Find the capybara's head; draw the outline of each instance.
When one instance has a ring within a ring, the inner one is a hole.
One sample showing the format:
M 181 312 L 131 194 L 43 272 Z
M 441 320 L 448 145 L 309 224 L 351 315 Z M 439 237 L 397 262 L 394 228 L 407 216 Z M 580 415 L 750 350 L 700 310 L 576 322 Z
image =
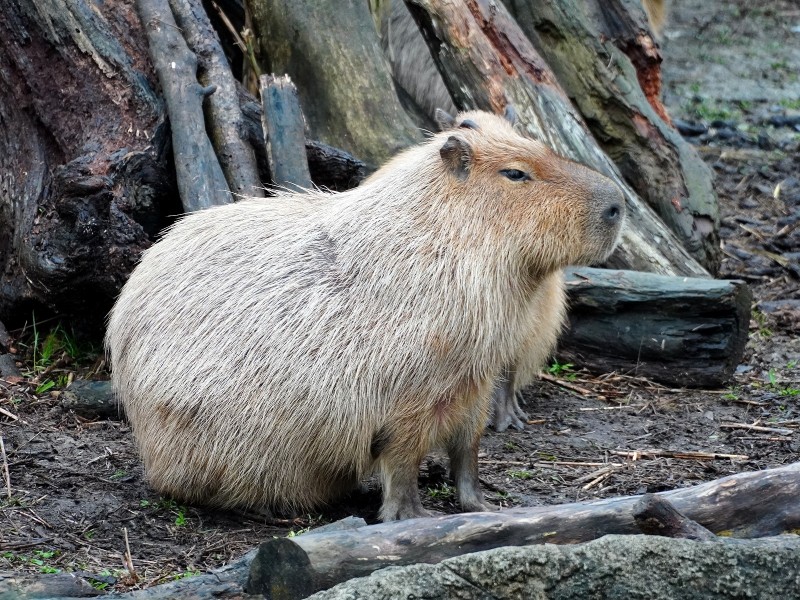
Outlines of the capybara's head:
M 453 186 L 467 186 L 472 193 L 464 195 L 475 199 L 475 190 L 487 201 L 480 204 L 501 214 L 495 216 L 487 215 L 485 222 L 488 227 L 502 227 L 500 234 L 516 245 L 529 262 L 528 267 L 534 271 L 545 272 L 572 264 L 589 264 L 604 261 L 615 247 L 625 220 L 625 202 L 619 187 L 604 175 L 573 161 L 560 157 L 540 142 L 517 132 L 509 119 L 478 111 L 460 113 L 455 119 L 440 110 L 437 114 L 442 133 L 437 134 L 441 158 L 448 178 Z

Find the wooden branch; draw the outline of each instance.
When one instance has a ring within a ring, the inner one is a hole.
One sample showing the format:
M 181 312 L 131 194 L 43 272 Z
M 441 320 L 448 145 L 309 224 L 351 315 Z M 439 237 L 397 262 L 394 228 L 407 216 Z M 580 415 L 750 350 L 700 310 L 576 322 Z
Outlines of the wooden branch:
M 674 538 L 714 541 L 718 539 L 711 531 L 684 516 L 668 501 L 662 497 L 655 494 L 646 494 L 633 506 L 633 517 L 641 532 L 648 535 L 656 535 Z
M 311 179 L 316 186 L 336 191 L 344 191 L 357 186 L 367 175 L 367 169 L 364 163 L 343 150 L 312 140 L 306 140 L 306 152 Z
M 218 161 L 205 130 L 202 106 L 203 98 L 214 91 L 210 88 L 202 88 L 196 79 L 197 59 L 187 46 L 176 24 L 166 0 L 137 0 L 137 7 L 148 37 L 151 57 L 165 98 L 172 131 L 173 152 L 180 195 L 184 210 L 188 212 L 216 205 L 230 203 L 233 199 Z
M 296 89 L 288 75 L 277 77 L 273 75 L 263 75 L 260 79 L 260 89 L 262 104 L 262 123 L 269 167 L 272 178 L 272 183 L 280 188 L 286 188 L 301 191 L 312 187 L 306 151 L 305 124 Z
M 553 70 L 560 84 L 586 120 L 587 125 L 606 153 L 613 159 L 625 180 L 658 214 L 692 256 L 712 272 L 718 269 L 721 254 L 719 243 L 719 211 L 710 171 L 693 147 L 659 114 L 654 105 L 663 109 L 653 88 L 660 88 L 660 56 L 654 40 L 647 33 L 646 18 L 638 2 L 625 4 L 622 0 L 555 0 L 547 2 L 532 2 L 528 0 L 510 0 L 507 5 L 520 27 Z M 657 54 L 658 62 L 649 61 L 647 69 L 638 70 L 624 50 L 632 56 L 641 57 L 649 52 Z M 640 83 L 640 73 L 651 94 L 646 96 Z M 629 13 L 632 8 L 640 18 L 634 20 Z
M 613 179 L 623 190 L 628 210 L 628 224 L 622 235 L 622 244 L 607 263 L 609 267 L 655 272 L 668 275 L 708 276 L 708 272 L 686 252 L 678 239 L 622 179 L 614 164 L 598 145 L 582 118 L 574 109 L 550 68 L 528 40 L 501 3 L 490 0 L 468 0 L 464 2 L 425 0 L 406 0 L 421 29 L 457 106 L 462 109 L 481 109 L 502 114 L 509 103 L 514 106 L 521 127 L 562 155 L 586 164 Z
M 268 541 L 262 544 L 254 561 L 248 590 L 271 589 L 271 582 L 284 581 L 290 568 L 295 579 L 313 582 L 312 589 L 321 590 L 351 578 L 365 576 L 380 568 L 418 563 L 436 563 L 453 556 L 505 546 L 519 546 L 540 543 L 569 544 L 585 542 L 607 534 L 640 532 L 633 513 L 641 508 L 641 496 L 634 496 L 590 502 L 541 507 L 511 509 L 494 513 L 473 513 L 387 523 L 348 531 L 316 534 L 312 532 L 295 538 Z M 688 488 L 657 494 L 689 519 L 700 523 L 712 531 L 734 536 L 757 537 L 776 535 L 800 526 L 800 504 L 796 501 L 800 488 L 800 462 L 785 467 L 755 472 L 743 473 Z M 294 558 L 288 563 L 265 559 L 288 553 Z M 305 553 L 305 558 L 294 549 L 288 551 L 287 542 L 293 543 Z
M 573 268 L 566 270 L 570 310 L 568 328 L 561 337 L 557 354 L 562 361 L 574 363 L 600 373 L 614 371 L 642 376 L 676 387 L 717 387 L 727 382 L 741 362 L 748 337 L 752 295 L 745 282 L 694 278 L 669 277 L 641 272 Z
M 200 0 L 169 0 L 172 11 L 190 49 L 196 55 L 199 67 L 198 79 L 204 87 L 215 86 L 215 92 L 208 97 L 204 104 L 208 134 L 229 187 L 234 194 L 263 197 L 264 191 L 259 180 L 254 152 L 247 139 L 234 78 L 217 35 Z
M 297 87 L 311 137 L 351 153 L 366 163 L 370 169 L 375 169 L 400 150 L 421 140 L 422 136 L 403 109 L 397 97 L 388 64 L 382 52 L 378 35 L 365 0 L 247 0 L 258 39 L 263 72 L 287 73 Z

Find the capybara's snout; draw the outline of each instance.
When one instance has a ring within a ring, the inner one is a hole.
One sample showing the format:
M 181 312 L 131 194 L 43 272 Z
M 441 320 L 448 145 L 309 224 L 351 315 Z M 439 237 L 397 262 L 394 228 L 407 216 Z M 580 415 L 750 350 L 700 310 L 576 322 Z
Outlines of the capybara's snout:
M 589 209 L 589 238 L 597 249 L 597 261 L 604 260 L 615 248 L 625 222 L 626 210 L 625 200 L 621 190 L 616 184 L 606 177 L 595 173 L 588 195 Z

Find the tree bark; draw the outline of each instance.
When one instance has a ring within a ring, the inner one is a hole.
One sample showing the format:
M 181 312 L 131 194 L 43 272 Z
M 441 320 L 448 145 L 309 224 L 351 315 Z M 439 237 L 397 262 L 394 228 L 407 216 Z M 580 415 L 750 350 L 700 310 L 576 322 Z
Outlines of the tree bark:
M 693 147 L 683 139 L 656 108 L 663 108 L 657 98 L 657 91 L 660 87 L 660 70 L 656 67 L 638 69 L 625 51 L 636 59 L 654 53 L 660 58 L 655 41 L 647 32 L 646 18 L 639 4 L 622 0 L 555 0 L 551 2 L 538 2 L 534 0 L 508 0 L 507 5 L 524 33 L 542 55 L 604 151 L 613 159 L 625 180 L 658 214 L 692 256 L 712 273 L 718 270 L 720 258 L 719 235 L 719 211 L 710 171 Z M 644 93 L 642 83 L 649 88 L 649 96 Z
M 522 32 L 502 4 L 491 0 L 465 0 L 464 4 L 451 0 L 406 0 L 421 29 L 457 106 L 462 109 L 480 109 L 502 114 L 509 104 L 514 106 L 521 126 L 529 133 L 563 155 L 592 167 L 614 180 L 623 189 L 628 211 L 628 225 L 623 232 L 621 245 L 607 263 L 610 267 L 653 272 L 668 275 L 708 276 L 708 272 L 684 250 L 679 240 L 622 179 L 613 163 L 597 144 L 579 114 L 574 110 L 552 71 Z
M 574 363 L 598 373 L 619 372 L 642 376 L 676 387 L 718 387 L 728 382 L 742 359 L 748 337 L 752 295 L 747 285 L 742 281 L 671 277 L 642 272 L 571 268 L 566 270 L 569 302 L 568 327 L 561 336 L 557 353 L 561 360 Z
M 399 103 L 367 4 L 362 0 L 298 0 L 291 2 L 276 0 L 250 0 L 248 4 L 258 36 L 264 72 L 289 75 L 299 90 L 301 107 L 308 122 L 310 137 L 343 149 L 365 161 L 370 169 L 375 169 L 399 150 L 421 140 L 421 136 Z
M 104 314 L 152 236 L 168 222 L 165 216 L 181 211 L 174 202 L 174 184 L 163 158 L 168 142 L 164 125 L 164 108 L 154 90 L 155 77 L 148 61 L 146 40 L 140 21 L 128 4 L 51 0 L 0 0 L 0 233 L 0 318 L 13 323 L 30 316 L 30 308 L 43 305 L 94 316 Z

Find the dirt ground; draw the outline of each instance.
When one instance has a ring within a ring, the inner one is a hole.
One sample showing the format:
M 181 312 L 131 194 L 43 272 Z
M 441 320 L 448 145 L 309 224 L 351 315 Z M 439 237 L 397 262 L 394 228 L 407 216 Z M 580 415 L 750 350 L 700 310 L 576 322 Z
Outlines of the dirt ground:
M 531 422 L 525 432 L 487 433 L 481 449 L 481 478 L 490 500 L 505 506 L 532 506 L 664 490 L 690 485 L 743 471 L 773 467 L 800 460 L 800 165 L 800 10 L 794 2 L 675 0 L 664 37 L 665 98 L 672 115 L 698 131 L 691 139 L 715 172 L 722 213 L 723 277 L 745 279 L 756 297 L 747 352 L 734 380 L 727 389 L 698 391 L 672 390 L 622 374 L 594 378 L 578 369 L 553 369 L 557 378 L 588 391 L 578 394 L 553 383 L 539 382 L 524 395 Z M 96 587 L 109 590 L 148 586 L 219 566 L 271 536 L 285 535 L 353 514 L 374 522 L 380 499 L 377 490 L 362 492 L 319 513 L 284 521 L 182 505 L 161 497 L 147 487 L 126 423 L 109 420 L 88 420 L 61 408 L 58 395 L 71 367 L 61 368 L 56 360 L 63 350 L 76 350 L 83 375 L 103 368 L 88 349 L 72 349 L 67 325 L 50 338 L 52 348 L 44 348 L 48 324 L 38 324 L 37 356 L 32 356 L 32 327 L 13 333 L 19 357 L 27 357 L 27 369 L 52 369 L 36 381 L 0 382 L 0 426 L 11 487 L 0 483 L 0 571 L 79 571 L 91 577 Z M 457 512 L 440 459 L 432 458 L 424 467 L 420 482 L 425 507 L 444 512 Z M 138 581 L 128 579 L 123 562 L 126 534 Z M 709 453 L 707 460 L 681 458 L 686 451 Z M 729 425 L 758 424 L 770 430 L 756 431 Z

